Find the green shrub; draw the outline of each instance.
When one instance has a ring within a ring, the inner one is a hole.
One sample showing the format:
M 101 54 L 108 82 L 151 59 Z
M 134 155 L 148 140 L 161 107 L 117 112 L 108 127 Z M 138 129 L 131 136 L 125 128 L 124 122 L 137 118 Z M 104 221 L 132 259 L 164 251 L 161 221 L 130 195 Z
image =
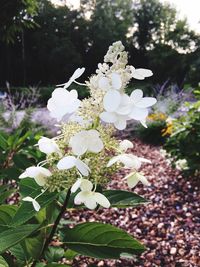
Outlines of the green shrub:
M 166 122 L 166 118 L 165 114 L 161 113 L 156 113 L 158 114 L 152 114 L 148 117 L 147 124 L 148 128 L 146 128 L 141 125 L 139 125 L 136 129 L 136 136 L 144 142 L 147 143 L 155 145 L 160 145 L 164 143 L 166 139 L 166 136 L 163 135 L 163 131 L 166 127 L 167 126 Z
M 188 110 L 187 114 L 173 121 L 173 128 L 171 136 L 168 139 L 164 147 L 166 150 L 175 161 L 186 160 L 188 168 L 188 172 L 195 174 L 200 174 L 200 100 L 195 103 L 191 104 L 187 103 Z

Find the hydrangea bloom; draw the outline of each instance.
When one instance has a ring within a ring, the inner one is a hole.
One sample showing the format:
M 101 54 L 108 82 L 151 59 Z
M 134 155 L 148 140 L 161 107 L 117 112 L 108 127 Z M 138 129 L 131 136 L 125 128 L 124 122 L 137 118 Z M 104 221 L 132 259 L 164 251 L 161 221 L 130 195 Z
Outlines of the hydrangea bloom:
M 104 63 L 98 64 L 98 68 L 96 72 L 85 84 L 81 84 L 76 81 L 84 72 L 85 68 L 78 68 L 67 82 L 56 88 L 48 102 L 47 107 L 52 117 L 63 123 L 60 126 L 60 135 L 53 139 L 43 137 L 38 141 L 39 150 L 47 154 L 46 160 L 40 163 L 41 166 L 27 168 L 24 173 L 20 175 L 20 179 L 30 177 L 34 179 L 41 186 L 50 191 L 61 191 L 66 190 L 75 194 L 74 203 L 78 205 L 83 204 L 90 209 L 94 209 L 99 205 L 105 208 L 110 207 L 110 202 L 104 195 L 104 188 L 106 184 L 115 172 L 124 167 L 132 173 L 125 177 L 130 188 L 135 187 L 139 181 L 145 185 L 149 185 L 149 183 L 144 175 L 138 171 L 143 163 L 150 163 L 150 161 L 132 154 L 133 143 L 128 140 L 118 141 L 115 137 L 114 127 L 120 130 L 125 129 L 128 121 L 133 119 L 139 121 L 145 126 L 145 121 L 148 114 L 148 108 L 156 103 L 156 99 L 152 97 L 143 97 L 143 92 L 139 89 L 134 90 L 129 97 L 125 90 L 126 86 L 132 78 L 141 80 L 152 75 L 151 71 L 147 69 L 136 69 L 132 66 L 127 65 L 128 61 L 128 57 L 121 42 L 115 42 L 109 49 L 104 59 Z M 81 101 L 78 98 L 77 91 L 73 90 L 69 91 L 65 90 L 74 82 L 88 87 L 90 92 L 90 97 Z M 37 212 L 41 207 L 36 199 L 28 196 L 22 200 L 32 203 Z M 48 168 L 40 167 L 46 164 Z
M 66 89 L 62 88 L 58 88 L 53 91 L 52 96 L 48 101 L 47 107 L 50 112 L 50 116 L 57 119 L 58 121 L 62 120 L 65 115 L 71 115 L 77 110 L 80 105 L 80 100 L 78 100 L 78 95 L 76 90 L 67 91 Z
M 142 90 L 138 89 L 137 89 L 133 91 L 130 96 L 130 100 L 131 104 L 130 103 L 131 109 L 130 115 L 129 113 L 130 118 L 141 121 L 141 122 L 145 122 L 148 115 L 148 107 L 150 107 L 156 103 L 157 102 L 155 98 L 151 97 L 143 97 L 143 93 Z
M 69 81 L 63 84 L 57 85 L 57 86 L 61 87 L 59 86 L 63 86 L 64 89 L 66 89 L 74 82 L 76 82 L 76 78 L 77 79 L 84 73 L 85 69 L 86 68 L 79 68 L 75 70 L 75 71 L 69 80 Z
M 83 130 L 85 131 L 81 131 L 76 134 L 70 139 L 69 144 L 71 147 L 74 154 L 79 156 L 84 154 L 87 151 L 91 152 L 96 153 L 100 152 L 103 148 L 103 143 L 101 139 L 100 138 L 99 132 L 96 130 L 87 130 L 89 131 Z
M 147 186 L 151 185 L 150 184 L 146 178 L 145 176 L 138 172 L 135 172 L 131 173 L 124 178 L 127 179 L 127 183 L 130 188 L 131 188 L 135 187 L 138 183 L 139 182 L 143 182 L 141 183 Z
M 23 179 L 29 177 L 35 179 L 36 183 L 41 186 L 44 186 L 46 182 L 47 177 L 50 177 L 52 174 L 49 170 L 43 167 L 39 167 L 39 166 L 37 167 L 33 166 L 28 168 L 18 177 L 21 179 Z
M 140 80 L 144 80 L 147 77 L 149 77 L 153 75 L 152 71 L 148 69 L 144 69 L 142 68 L 136 69 L 132 66 L 130 66 L 131 72 L 132 79 L 133 78 Z
M 80 186 L 81 192 L 79 192 L 76 196 L 74 200 L 74 203 L 77 205 L 83 204 L 90 209 L 94 209 L 97 207 L 97 203 L 98 204 L 106 208 L 108 208 L 110 207 L 110 203 L 106 197 L 102 194 L 97 192 L 92 191 L 93 187 L 93 184 L 88 180 L 83 179 L 85 180 L 81 182 Z
M 39 149 L 40 151 L 45 153 L 46 154 L 56 153 L 61 154 L 59 147 L 53 139 L 50 139 L 46 137 L 42 137 L 38 142 Z
M 79 172 L 84 176 L 88 176 L 90 170 L 88 166 L 82 161 L 80 159 L 73 156 L 67 156 L 63 158 L 58 162 L 57 166 L 59 170 L 66 170 L 70 169 L 74 167 L 76 167 Z

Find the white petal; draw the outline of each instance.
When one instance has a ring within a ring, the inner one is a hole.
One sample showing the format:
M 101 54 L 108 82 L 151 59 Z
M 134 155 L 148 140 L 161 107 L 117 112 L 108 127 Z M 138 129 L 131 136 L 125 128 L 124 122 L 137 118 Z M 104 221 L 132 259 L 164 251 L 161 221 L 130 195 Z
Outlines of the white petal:
M 94 129 L 90 129 L 92 130 L 88 130 L 87 133 L 89 138 L 99 138 L 100 137 L 100 133 L 96 130 Z
M 86 179 L 82 179 L 81 186 L 80 187 L 82 191 L 91 191 L 93 187 L 93 185 L 90 181 Z
M 122 115 L 128 115 L 131 111 L 132 108 L 131 105 L 126 105 L 128 106 L 119 106 L 119 107 L 116 111 L 117 114 Z
M 132 73 L 132 77 L 139 80 L 143 80 L 145 77 L 149 77 L 153 75 L 152 71 L 148 69 L 144 69 L 140 68 L 139 69 L 135 69 Z
M 46 182 L 46 177 L 41 175 L 39 176 L 37 176 L 34 178 L 36 183 L 40 186 L 44 186 Z
M 57 168 L 60 170 L 66 170 L 71 168 L 75 166 L 76 158 L 73 156 L 69 156 L 62 158 L 57 164 Z
M 112 73 L 111 76 L 112 85 L 113 89 L 118 90 L 122 87 L 122 81 L 120 75 L 117 73 Z
M 52 175 L 52 173 L 47 169 L 43 167 L 36 167 L 40 169 L 39 170 L 44 176 L 48 177 Z
M 43 137 L 38 141 L 39 149 L 40 151 L 47 154 L 50 154 L 55 152 L 56 153 L 60 153 L 59 147 L 58 146 L 54 140 L 44 137 Z
M 144 108 L 132 107 L 131 112 L 129 115 L 129 117 L 135 120 L 144 121 L 148 115 L 148 109 Z
M 88 164 L 86 164 L 82 161 L 80 159 L 76 159 L 76 163 L 75 163 L 77 168 L 82 175 L 84 176 L 88 176 L 89 174 L 90 169 L 89 168 L 87 165 Z
M 71 190 L 72 193 L 76 192 L 78 189 L 78 187 L 79 189 L 82 181 L 82 179 L 77 179 L 77 181 L 72 185 Z
M 146 123 L 146 119 L 142 120 L 140 120 L 140 122 L 145 128 L 149 128 L 148 127 Z
M 138 174 L 138 178 L 144 185 L 149 186 L 150 186 L 150 184 L 144 175 L 143 175 L 139 173 Z
M 110 167 L 111 166 L 120 160 L 120 156 L 114 156 L 114 157 L 110 159 L 107 165 L 107 167 Z
M 87 131 L 80 131 L 80 132 L 76 134 L 72 137 L 70 139 L 69 144 L 72 148 L 72 150 L 74 154 L 79 156 L 84 154 L 87 150 L 88 146 L 87 142 L 86 138 L 87 140 Z
M 56 88 L 52 93 L 52 98 L 59 100 L 61 99 L 61 101 L 63 97 L 67 97 L 69 95 L 69 91 L 68 91 L 63 88 Z
M 141 100 L 143 96 L 143 91 L 141 89 L 137 89 L 133 91 L 130 96 L 132 103 L 135 104 Z
M 130 188 L 132 188 L 136 186 L 139 181 L 136 174 L 131 174 L 127 176 L 126 175 L 127 181 L 127 183 Z
M 110 207 L 110 203 L 106 197 L 102 194 L 97 192 L 93 193 L 95 194 L 95 198 L 96 202 L 105 208 L 109 208 Z
M 83 66 L 82 68 L 80 68 L 76 69 L 71 78 L 69 79 L 73 80 L 76 80 L 77 79 L 84 73 L 85 69 Z
M 34 199 L 31 197 L 28 196 L 24 198 L 21 200 L 29 202 L 33 202 Z
M 77 68 L 71 77 L 68 82 L 62 84 L 56 85 L 59 86 L 64 86 L 64 89 L 68 88 L 72 83 L 73 82 L 75 82 L 73 81 L 77 79 L 84 73 L 85 69 L 86 68 L 78 68 L 78 70 Z
M 74 201 L 74 203 L 77 205 L 79 205 L 85 202 L 88 196 L 88 192 L 86 192 L 82 191 L 84 192 L 80 192 L 75 196 Z
M 106 77 L 101 77 L 98 82 L 98 85 L 101 90 L 105 90 L 106 91 L 110 89 L 109 79 Z
M 92 210 L 96 208 L 97 206 L 97 204 L 94 193 L 91 193 L 88 197 L 84 203 L 86 207 Z
M 19 178 L 22 179 L 27 177 L 34 178 L 37 183 L 41 186 L 43 186 L 44 185 L 46 181 L 45 177 L 48 177 L 52 175 L 50 171 L 47 169 L 43 167 L 37 167 L 34 166 L 27 168 L 25 172 L 20 175 Z
M 139 159 L 137 159 L 139 158 L 131 154 L 123 154 L 119 156 L 119 160 L 126 166 L 124 167 L 138 169 L 141 167 L 141 163 Z
M 39 208 L 41 208 L 39 203 L 38 203 L 34 198 L 32 203 L 34 208 L 37 212 L 41 209 Z
M 118 118 L 118 119 L 115 123 L 114 121 L 114 126 L 119 130 L 124 130 L 126 127 L 127 126 L 126 119 L 122 118 Z
M 95 153 L 99 153 L 104 147 L 102 140 L 99 138 L 97 139 L 91 139 L 91 141 L 88 145 L 88 151 Z
M 107 123 L 114 123 L 117 119 L 117 117 L 115 113 L 107 112 L 102 112 L 100 115 L 101 120 Z
M 146 108 L 151 106 L 153 105 L 158 101 L 154 98 L 152 97 L 145 97 L 143 98 L 138 102 L 136 104 L 137 107 L 142 108 Z
M 109 90 L 104 97 L 103 102 L 104 107 L 106 111 L 111 112 L 116 111 L 120 104 L 121 100 L 121 96 L 119 92 L 114 90 Z
M 120 149 L 121 150 L 125 152 L 128 150 L 126 149 L 133 148 L 133 143 L 131 141 L 124 139 L 126 140 L 121 141 L 119 145 Z
M 119 106 L 117 110 L 116 111 L 117 114 L 126 115 L 128 115 L 131 111 L 131 101 L 130 97 L 126 94 L 121 94 L 121 101 Z
M 140 157 L 138 157 L 139 160 L 144 163 L 147 163 L 151 164 L 151 161 L 147 159 Z
M 24 171 L 19 177 L 19 179 L 23 179 L 28 177 L 28 175 L 26 171 Z

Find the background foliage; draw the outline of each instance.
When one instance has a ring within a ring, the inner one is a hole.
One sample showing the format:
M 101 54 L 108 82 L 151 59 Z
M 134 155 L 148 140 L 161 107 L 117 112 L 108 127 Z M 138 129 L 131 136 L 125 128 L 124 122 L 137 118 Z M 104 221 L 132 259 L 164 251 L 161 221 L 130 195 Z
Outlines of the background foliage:
M 162 4 L 157 0 L 120 0 L 114 1 L 106 0 L 81 0 L 80 10 L 72 10 L 66 6 L 55 7 L 49 0 L 25 0 L 11 1 L 3 1 L 3 7 L 0 11 L 0 85 L 5 87 L 5 82 L 9 81 L 12 86 L 42 85 L 47 86 L 64 81 L 78 66 L 85 66 L 87 70 L 84 79 L 95 70 L 97 63 L 102 61 L 107 48 L 111 43 L 117 40 L 122 40 L 130 54 L 130 63 L 137 67 L 146 66 L 153 70 L 156 75 L 149 79 L 149 83 L 162 83 L 168 79 L 182 86 L 185 81 L 197 86 L 199 80 L 198 71 L 200 52 L 198 47 L 200 40 L 199 35 L 189 29 L 187 21 L 178 19 L 177 11 L 168 4 Z

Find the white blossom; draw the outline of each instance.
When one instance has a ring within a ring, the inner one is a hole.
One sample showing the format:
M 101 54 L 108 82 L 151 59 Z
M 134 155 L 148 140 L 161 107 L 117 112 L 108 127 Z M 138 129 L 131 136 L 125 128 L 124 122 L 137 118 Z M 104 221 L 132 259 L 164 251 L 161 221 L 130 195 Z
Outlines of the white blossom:
M 133 143 L 130 141 L 126 139 L 122 141 L 121 141 L 119 145 L 120 150 L 124 152 L 126 152 L 130 147 L 130 149 L 133 148 Z
M 113 90 L 120 90 L 120 89 L 122 86 L 122 81 L 120 75 L 120 74 L 114 72 L 108 77 L 104 76 L 99 78 L 98 85 L 98 87 L 102 90 L 106 91 Z
M 51 176 L 52 174 L 49 170 L 43 167 L 37 166 L 39 167 L 32 166 L 28 168 L 18 177 L 21 179 L 29 177 L 35 179 L 36 183 L 41 186 L 44 186 L 46 182 L 47 177 Z
M 38 142 L 39 150 L 44 153 L 48 155 L 48 154 L 55 153 L 59 153 L 57 154 L 61 155 L 61 152 L 58 146 L 54 140 L 46 137 L 42 137 Z
M 153 72 L 151 70 L 147 69 L 139 68 L 137 69 L 132 66 L 130 66 L 131 72 L 132 79 L 133 78 L 140 80 L 144 80 L 147 77 L 149 77 L 153 75 Z
M 186 159 L 180 159 L 176 161 L 175 164 L 176 168 L 181 171 L 186 170 L 189 168 L 188 165 L 188 163 Z
M 151 97 L 143 97 L 143 93 L 142 90 L 138 89 L 137 89 L 133 91 L 130 96 L 130 100 L 131 104 L 130 103 L 131 111 L 129 114 L 129 117 L 135 120 L 137 120 L 144 124 L 145 126 L 145 122 L 148 115 L 148 107 L 149 107 L 155 104 L 157 101 L 155 98 Z
M 57 121 L 58 121 L 62 120 L 65 115 L 72 115 L 79 107 L 81 102 L 78 98 L 78 95 L 76 90 L 74 90 L 68 91 L 63 88 L 58 88 L 53 91 L 52 96 L 48 101 L 47 108 L 50 112 L 50 116 L 57 119 Z
M 139 169 L 141 167 L 141 163 L 142 163 L 140 159 L 136 156 L 131 154 L 124 154 L 126 153 L 119 155 L 115 156 L 109 160 L 108 165 L 107 163 L 107 167 L 109 167 L 116 163 L 121 163 L 125 166 L 123 167 L 130 168 Z
M 105 111 L 100 114 L 100 116 L 101 120 L 107 123 L 113 123 L 114 125 L 118 130 L 122 130 L 126 128 L 127 121 L 129 118 L 128 114 L 130 113 L 131 109 L 130 105 L 129 96 L 125 94 L 110 89 L 104 97 L 103 104 Z
M 31 197 L 28 196 L 22 199 L 24 201 L 31 202 L 35 210 L 38 212 L 40 209 L 41 208 L 40 205 L 36 200 L 37 199 L 34 199 Z
M 75 70 L 75 71 L 71 77 L 68 82 L 67 82 L 56 86 L 64 86 L 63 88 L 65 89 L 69 87 L 74 81 L 75 83 L 76 78 L 77 79 L 84 73 L 85 69 L 86 68 L 79 68 Z
M 131 173 L 124 178 L 127 179 L 127 183 L 130 188 L 136 187 L 135 186 L 139 183 L 137 182 L 142 182 L 144 185 L 149 186 L 150 184 L 146 178 L 145 176 L 138 172 L 133 172 Z
M 79 172 L 84 176 L 88 176 L 90 171 L 90 168 L 82 161 L 80 159 L 73 156 L 67 156 L 63 158 L 58 162 L 57 167 L 60 170 L 66 170 L 70 169 L 74 167 L 76 167 Z
M 88 151 L 89 152 L 98 153 L 102 150 L 104 146 L 102 140 L 100 139 L 100 135 L 98 131 L 96 130 L 82 130 L 70 138 L 69 144 L 72 149 L 72 151 L 74 154 L 79 156 L 84 154 L 84 153 Z
M 102 194 L 101 193 L 92 191 L 93 187 L 93 184 L 88 180 L 85 179 L 81 181 L 80 186 L 81 192 L 80 192 L 76 195 L 74 199 L 74 203 L 77 205 L 84 204 L 87 208 L 91 209 L 95 209 L 97 207 L 97 203 L 98 204 L 102 206 L 105 208 L 109 208 L 110 207 L 110 203 L 106 197 Z

